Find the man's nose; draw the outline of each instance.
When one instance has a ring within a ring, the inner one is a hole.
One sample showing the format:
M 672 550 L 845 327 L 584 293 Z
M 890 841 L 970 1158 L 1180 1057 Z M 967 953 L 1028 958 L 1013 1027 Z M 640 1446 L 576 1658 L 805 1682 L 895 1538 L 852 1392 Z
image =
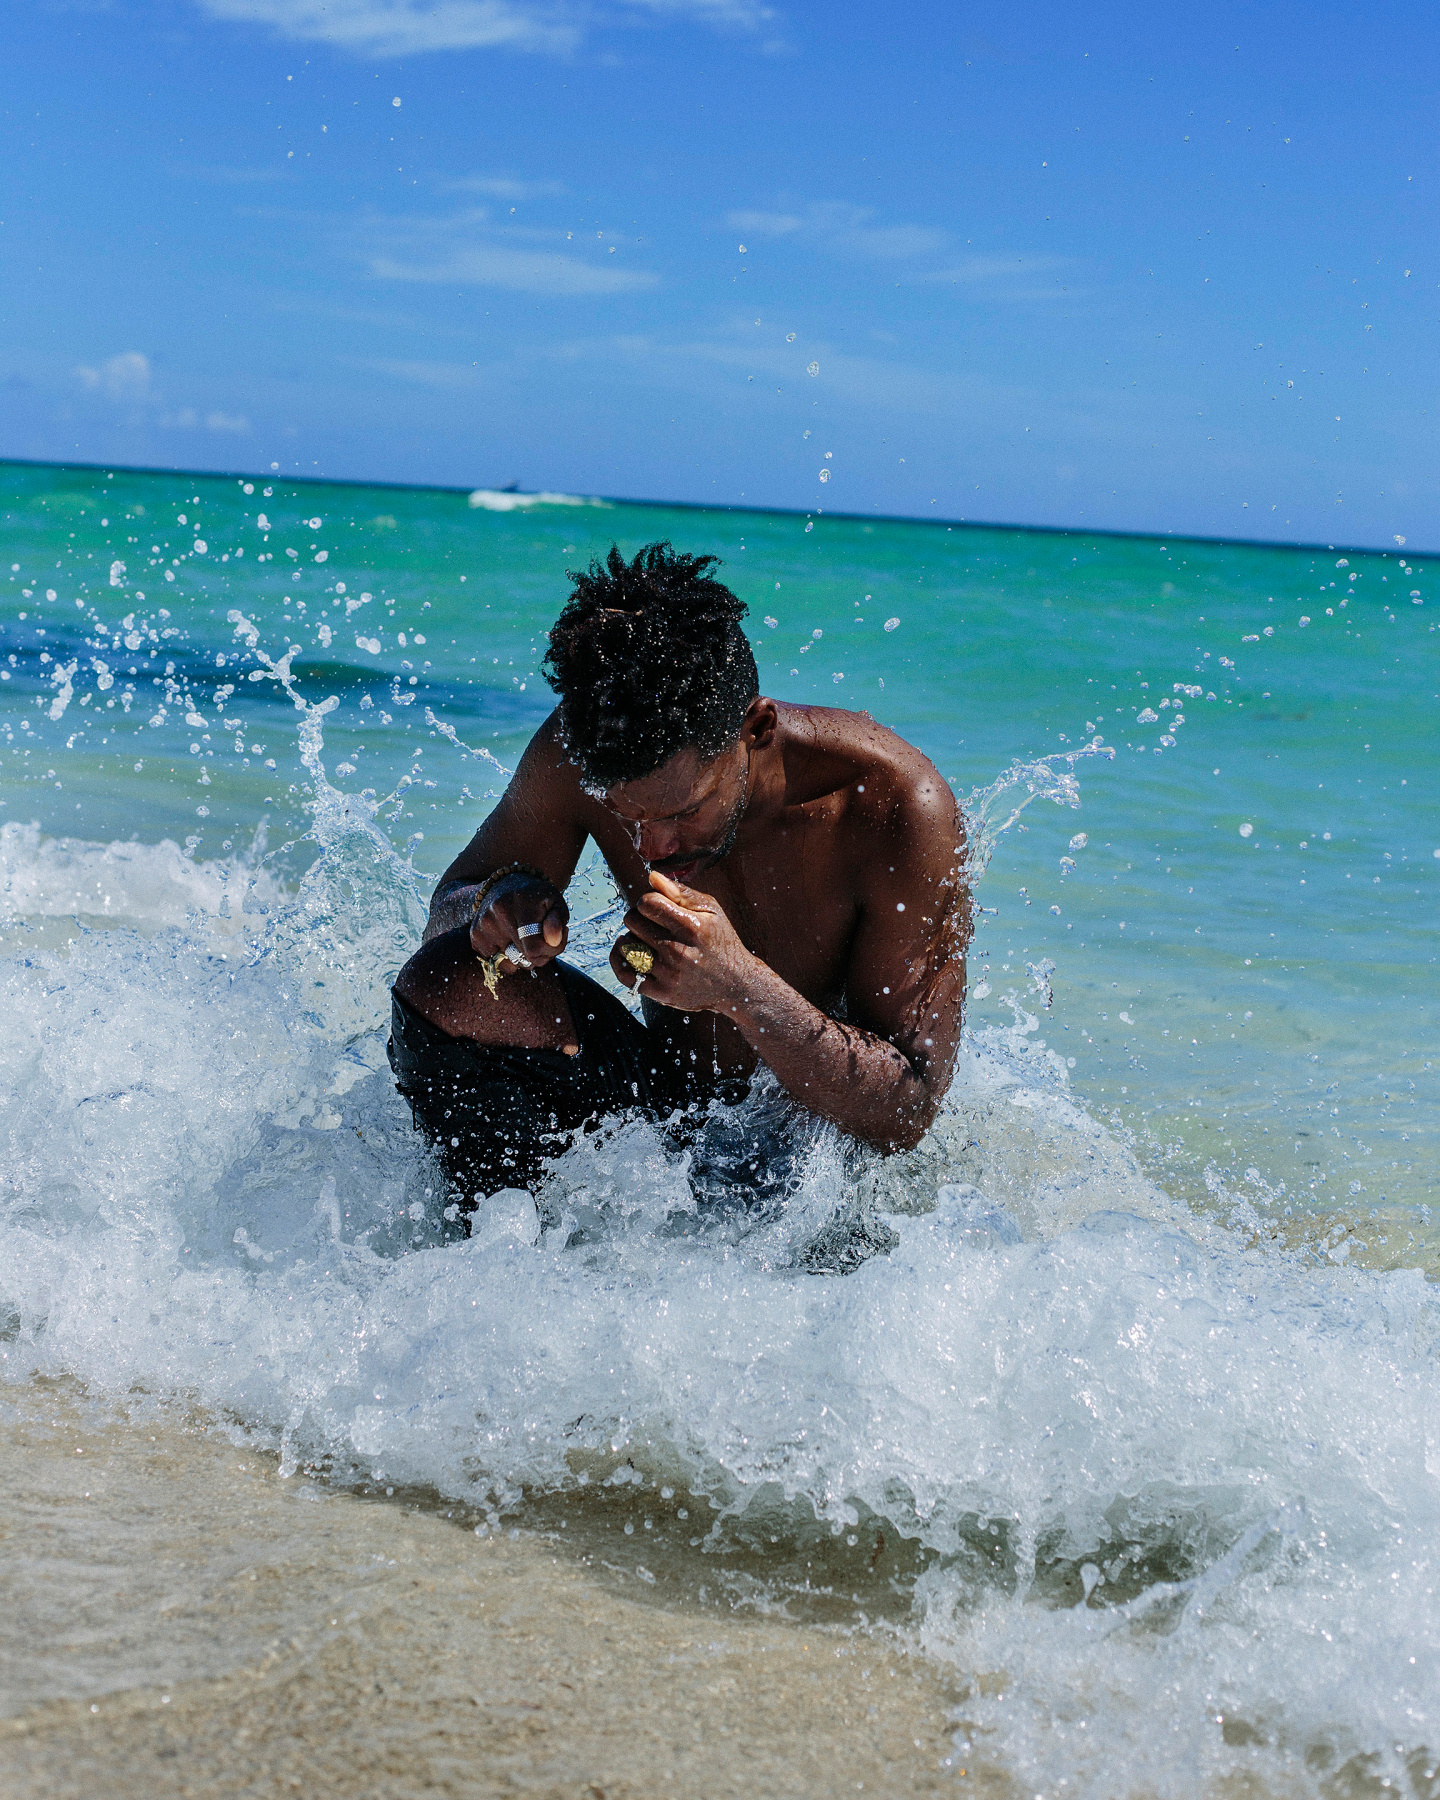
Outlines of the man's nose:
M 647 821 L 640 824 L 639 831 L 639 848 L 642 859 L 648 863 L 663 861 L 677 853 L 679 846 L 679 832 L 672 821 Z

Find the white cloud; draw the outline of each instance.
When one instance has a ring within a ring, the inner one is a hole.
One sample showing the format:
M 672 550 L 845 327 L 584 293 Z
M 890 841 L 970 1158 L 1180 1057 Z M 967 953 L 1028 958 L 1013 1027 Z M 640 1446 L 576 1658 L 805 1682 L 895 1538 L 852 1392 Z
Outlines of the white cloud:
M 199 0 L 204 10 L 216 19 L 269 26 L 283 37 L 304 41 L 321 41 L 369 57 L 385 59 L 432 51 L 503 48 L 559 54 L 575 48 L 581 36 L 578 25 L 565 19 L 559 8 L 514 3 L 510 0 Z
M 407 221 L 388 230 L 389 242 L 366 255 L 369 271 L 384 281 L 419 281 L 457 284 L 471 288 L 504 288 L 512 293 L 543 293 L 547 295 L 579 295 L 583 293 L 633 293 L 655 286 L 658 278 L 643 268 L 619 268 L 609 261 L 589 261 L 564 250 L 514 247 L 513 238 L 553 242 L 552 232 L 512 232 L 510 241 L 496 241 L 482 211 L 471 211 L 452 218 Z
M 533 198 L 563 194 L 567 191 L 562 183 L 554 181 L 530 181 L 494 176 L 471 175 L 443 183 L 445 191 L 477 193 L 502 201 L 517 202 Z
M 591 263 L 564 253 L 516 249 L 493 243 L 455 246 L 430 259 L 402 260 L 401 256 L 381 254 L 369 258 L 370 272 L 381 279 L 493 287 L 521 293 L 549 296 L 611 295 L 653 288 L 658 282 L 653 273 Z
M 250 186 L 280 182 L 291 178 L 293 171 L 281 166 L 269 168 L 251 168 L 234 166 L 199 164 L 173 165 L 173 171 L 178 177 L 232 186 Z
M 947 251 L 954 256 L 955 235 L 945 229 L 912 224 L 883 225 L 875 222 L 875 210 L 838 202 L 812 204 L 803 212 L 731 211 L 726 223 L 740 234 L 755 238 L 795 238 L 812 243 L 831 254 L 876 261 L 911 262 Z M 910 274 L 910 279 L 955 283 L 1003 282 L 1018 276 L 1028 277 L 1067 266 L 1067 259 L 1015 254 L 962 255 L 943 269 Z M 1010 290 L 1010 298 L 1036 297 L 1027 290 L 1023 295 Z
M 267 26 L 289 40 L 324 42 L 366 57 L 388 59 L 429 52 L 499 48 L 562 55 L 574 50 L 597 17 L 596 9 L 577 0 L 196 0 L 212 18 Z M 634 23 L 639 18 L 692 20 L 715 28 L 754 32 L 775 18 L 774 9 L 755 0 L 616 0 L 600 17 L 616 24 Z
M 250 422 L 245 416 L 228 414 L 217 410 L 212 410 L 202 415 L 195 407 L 183 407 L 178 410 L 162 413 L 157 421 L 163 429 L 186 430 L 197 430 L 201 428 L 214 432 L 239 435 L 250 432 Z
M 1018 389 L 1003 389 L 970 373 L 849 354 L 826 344 L 750 344 L 741 332 L 733 339 L 666 339 L 646 334 L 611 334 L 555 342 L 536 354 L 549 360 L 586 364 L 614 375 L 620 367 L 632 366 L 639 380 L 660 379 L 694 394 L 706 385 L 696 372 L 705 365 L 727 371 L 743 383 L 746 377 L 764 377 L 777 386 L 810 390 L 806 364 L 818 358 L 818 383 L 831 398 L 861 403 L 878 413 L 937 414 L 957 421 L 973 416 L 1002 397 L 1005 404 L 1036 404 L 1036 396 Z M 490 372 L 496 377 L 525 377 L 526 367 L 523 357 Z
M 103 393 L 107 399 L 118 401 L 143 399 L 149 393 L 151 373 L 148 357 L 139 351 L 128 351 L 111 357 L 97 367 L 81 366 L 73 372 L 84 388 Z
M 740 210 L 727 214 L 727 221 L 735 230 L 759 237 L 782 237 L 800 235 L 814 240 L 831 252 L 878 260 L 907 259 L 937 251 L 951 241 L 948 231 L 908 224 L 885 226 L 874 224 L 874 209 L 833 202 L 812 205 L 803 214 Z
M 918 257 L 938 250 L 946 244 L 949 235 L 943 231 L 912 225 L 885 227 L 862 227 L 857 225 L 836 233 L 833 242 L 835 247 L 852 254 L 879 260 L 896 260 Z
M 421 386 L 444 392 L 469 391 L 478 385 L 482 379 L 477 364 L 460 364 L 414 359 L 366 359 L 363 366 Z
M 202 428 L 219 433 L 242 434 L 250 430 L 249 418 L 215 409 L 202 413 L 192 406 L 162 411 L 163 396 L 154 390 L 149 359 L 143 352 L 131 351 L 113 356 L 97 366 L 80 366 L 73 373 L 84 388 L 111 401 L 140 407 L 140 416 L 149 417 L 163 429 L 194 430 Z
M 897 362 L 861 357 L 833 349 L 819 350 L 820 375 L 828 394 L 845 400 L 862 402 L 883 411 L 956 416 L 973 407 L 985 385 L 969 376 Z M 800 384 L 813 349 L 757 348 L 720 341 L 699 341 L 671 347 L 659 353 L 710 363 L 753 374 L 765 373 L 772 381 Z
M 719 29 L 754 31 L 774 22 L 778 16 L 775 8 L 749 0 L 629 0 L 633 7 L 662 17 L 675 18 L 691 18 Z
M 1069 267 L 1069 259 L 1046 256 L 1028 256 L 1014 254 L 1005 256 L 989 255 L 967 256 L 950 266 L 927 273 L 918 279 L 956 284 L 989 283 L 1011 280 L 1017 277 L 1029 277 Z M 1036 290 L 1044 296 L 1058 289 Z M 1025 297 L 1033 297 L 1032 290 L 1026 290 Z
M 730 212 L 727 216 L 728 223 L 737 230 L 756 237 L 766 236 L 775 237 L 790 235 L 800 230 L 805 222 L 799 215 L 740 210 Z

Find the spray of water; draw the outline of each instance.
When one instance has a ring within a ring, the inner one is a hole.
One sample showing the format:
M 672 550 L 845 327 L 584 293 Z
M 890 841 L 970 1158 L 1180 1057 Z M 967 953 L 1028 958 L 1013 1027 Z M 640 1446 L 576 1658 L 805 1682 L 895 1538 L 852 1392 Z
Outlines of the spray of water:
M 337 789 L 325 772 L 324 729 L 335 700 L 308 703 L 248 620 L 235 616 L 252 680 L 273 682 L 294 702 L 316 854 L 298 884 L 283 885 L 264 856 L 201 864 L 172 846 L 57 844 L 8 826 L 0 846 L 9 928 L 25 941 L 3 970 L 0 1358 L 6 1379 L 66 1371 L 103 1392 L 177 1395 L 279 1454 L 285 1471 L 410 1486 L 469 1502 L 487 1522 L 538 1517 L 553 1497 L 603 1487 L 704 1518 L 689 1555 L 726 1575 L 733 1604 L 810 1605 L 819 1585 L 860 1584 L 851 1553 L 889 1573 L 891 1620 L 958 1671 L 955 1765 L 1000 1765 L 1034 1794 L 1354 1793 L 1387 1781 L 1427 1793 L 1440 1673 L 1437 1312 L 1417 1271 L 1380 1275 L 1266 1249 L 1263 1234 L 1187 1214 L 1070 1093 L 1064 1061 L 1036 1039 L 1038 1015 L 1018 996 L 1012 1026 L 968 1032 L 941 1125 L 913 1156 L 861 1167 L 823 1127 L 793 1141 L 783 1195 L 752 1217 L 707 1211 L 695 1154 L 634 1119 L 581 1139 L 558 1160 L 541 1194 L 500 1196 L 474 1238 L 458 1239 L 384 1061 L 385 990 L 425 919 L 417 875 L 379 822 L 383 801 Z M 1087 750 L 1016 766 L 970 799 L 974 878 L 1034 798 L 1073 807 Z M 765 1088 L 715 1126 L 742 1148 L 767 1129 L 781 1100 Z M 79 914 L 65 943 L 43 940 L 46 921 Z M 1030 994 L 1043 1005 L 1050 969 L 1036 964 Z M 589 923 L 597 945 L 614 924 L 602 909 Z

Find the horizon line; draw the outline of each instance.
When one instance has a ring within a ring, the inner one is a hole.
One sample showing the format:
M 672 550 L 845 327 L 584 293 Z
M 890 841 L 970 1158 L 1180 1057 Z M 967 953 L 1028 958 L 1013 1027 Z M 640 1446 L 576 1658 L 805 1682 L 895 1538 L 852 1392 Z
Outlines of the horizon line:
M 901 514 L 848 512 L 720 502 L 687 501 L 585 494 L 576 498 L 638 508 L 728 513 L 748 513 L 760 516 L 830 520 L 1070 537 L 1085 536 L 1294 551 L 1343 552 L 1367 555 L 1434 558 L 1440 553 L 1398 546 L 1391 550 L 1374 546 L 1293 540 L 1263 540 L 1188 532 L 1038 524 Z M 287 482 L 304 485 L 468 496 L 477 492 L 524 494 L 541 490 L 475 485 L 409 482 L 221 470 L 0 456 L 0 467 L 71 470 L 100 473 L 182 477 L 212 480 Z

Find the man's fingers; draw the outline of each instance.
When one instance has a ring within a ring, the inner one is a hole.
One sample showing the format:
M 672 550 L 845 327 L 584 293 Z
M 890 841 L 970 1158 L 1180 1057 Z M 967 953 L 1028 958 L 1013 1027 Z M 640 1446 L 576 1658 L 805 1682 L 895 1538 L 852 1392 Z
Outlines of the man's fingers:
M 711 897 L 677 882 L 660 871 L 650 870 L 649 877 L 653 890 L 686 910 L 704 910 Z
M 670 934 L 653 920 L 648 918 L 637 910 L 631 909 L 626 915 L 624 922 L 626 931 L 652 947 L 657 949 L 671 939 Z
M 563 948 L 567 935 L 569 911 L 564 899 L 551 894 L 524 890 L 502 896 L 482 912 L 472 928 L 472 945 L 482 955 L 495 955 L 513 945 L 531 966 L 544 966 Z
M 678 937 L 687 942 L 695 942 L 698 938 L 698 928 L 694 911 L 686 909 L 658 893 L 641 894 L 636 904 L 636 913 L 663 928 L 670 936 Z
M 525 924 L 544 924 L 553 914 L 563 927 L 568 921 L 569 909 L 563 900 L 551 894 L 531 891 L 504 897 L 490 909 L 490 916 L 508 922 L 515 928 Z
M 470 943 L 476 954 L 486 957 L 502 954 L 512 946 L 533 967 L 545 966 L 563 950 L 566 936 L 565 926 L 552 914 L 542 926 L 522 936 L 518 925 L 489 916 L 477 922 L 470 930 Z

